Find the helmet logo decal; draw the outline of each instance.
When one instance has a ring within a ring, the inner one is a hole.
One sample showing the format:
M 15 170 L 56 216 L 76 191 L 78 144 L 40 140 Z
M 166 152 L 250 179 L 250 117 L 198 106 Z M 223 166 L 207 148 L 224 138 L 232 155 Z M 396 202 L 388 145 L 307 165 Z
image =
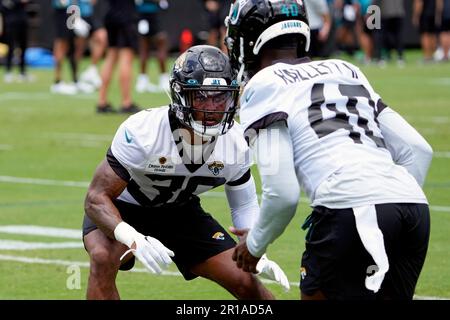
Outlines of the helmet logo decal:
M 222 78 L 205 78 L 203 82 L 203 86 L 204 85 L 221 86 L 222 85 L 226 86 L 227 84 L 226 80 Z
M 301 28 L 302 26 L 301 22 L 297 21 L 288 21 L 284 23 L 283 22 L 281 30 L 287 29 L 290 28 Z
M 296 17 L 299 15 L 299 11 L 297 5 L 293 4 L 289 5 L 291 6 L 285 5 L 283 5 L 281 9 L 281 13 L 285 14 L 288 17 L 293 16 L 291 17 Z
M 186 82 L 190 85 L 198 85 L 198 81 L 195 79 L 190 79 Z

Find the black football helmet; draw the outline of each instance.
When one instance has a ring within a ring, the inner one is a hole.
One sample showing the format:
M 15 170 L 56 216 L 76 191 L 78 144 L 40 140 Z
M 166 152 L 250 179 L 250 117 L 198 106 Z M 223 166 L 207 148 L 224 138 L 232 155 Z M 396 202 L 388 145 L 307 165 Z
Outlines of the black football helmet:
M 303 0 L 236 0 L 231 6 L 229 14 L 225 21 L 227 28 L 227 35 L 225 39 L 233 69 L 238 73 L 237 78 L 239 82 L 244 81 L 248 72 L 254 71 L 258 61 L 257 57 L 260 52 L 262 47 L 269 41 L 275 38 L 286 35 L 298 35 L 296 38 L 298 42 L 297 48 L 299 51 L 308 52 L 310 44 L 310 29 L 306 10 Z
M 206 45 L 192 46 L 177 59 L 172 70 L 170 78 L 171 109 L 182 124 L 194 130 L 195 133 L 203 137 L 211 137 L 224 134 L 232 127 L 238 103 L 239 87 L 227 56 L 222 51 L 215 47 Z

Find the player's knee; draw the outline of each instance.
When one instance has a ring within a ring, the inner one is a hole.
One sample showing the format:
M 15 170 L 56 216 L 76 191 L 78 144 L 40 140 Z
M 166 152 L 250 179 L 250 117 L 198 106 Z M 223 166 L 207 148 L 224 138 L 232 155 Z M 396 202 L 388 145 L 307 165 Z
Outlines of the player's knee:
M 120 264 L 119 258 L 112 254 L 111 251 L 104 247 L 99 247 L 94 249 L 89 253 L 90 257 L 91 267 L 91 272 L 98 273 L 104 273 L 110 271 L 115 272 L 119 268 Z
M 239 299 L 249 300 L 260 299 L 262 298 L 261 290 L 264 290 L 264 288 L 260 282 L 256 278 L 256 277 L 249 273 L 245 273 L 235 282 L 234 287 L 234 295 Z

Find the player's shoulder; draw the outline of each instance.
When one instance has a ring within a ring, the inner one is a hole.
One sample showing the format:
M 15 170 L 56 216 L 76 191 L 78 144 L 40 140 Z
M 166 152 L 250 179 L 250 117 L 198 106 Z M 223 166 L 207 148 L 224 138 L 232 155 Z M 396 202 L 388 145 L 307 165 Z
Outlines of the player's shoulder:
M 340 59 L 328 59 L 326 60 L 322 60 L 323 62 L 332 63 L 338 66 L 339 68 L 339 66 L 352 70 L 350 71 L 360 72 L 360 71 L 359 67 L 348 61 L 347 61 Z
M 248 148 L 248 145 L 245 139 L 244 133 L 244 129 L 242 125 L 236 121 L 235 121 L 233 126 L 230 129 L 225 135 L 225 137 L 239 149 L 236 149 L 242 152 L 246 152 Z
M 132 145 L 136 148 L 147 148 L 155 143 L 159 137 L 163 136 L 165 131 L 170 132 L 170 126 L 168 118 L 168 106 L 163 106 L 165 107 L 154 108 L 141 111 L 129 117 L 121 124 L 116 133 L 114 144 L 122 144 L 128 147 Z
M 160 126 L 165 124 L 165 121 L 163 121 L 168 114 L 169 106 L 162 106 L 162 107 L 146 109 L 139 112 L 129 117 L 123 122 L 121 126 L 125 128 L 132 133 L 146 135 L 155 129 L 158 129 Z
M 123 123 L 127 126 L 131 127 L 135 126 L 139 126 L 145 123 L 149 120 L 156 120 L 163 117 L 168 114 L 169 107 L 167 106 L 160 106 L 162 107 L 151 108 L 143 110 L 132 115 L 127 118 Z
M 112 152 L 117 159 L 123 163 L 133 167 L 139 167 L 148 157 L 152 152 L 157 144 L 158 139 L 166 139 L 170 129 L 164 129 L 170 126 L 167 118 L 165 121 L 164 117 L 168 117 L 168 107 L 160 107 L 141 111 L 131 116 L 122 123 L 117 131 L 112 143 L 111 148 Z
M 275 71 L 277 67 L 276 65 L 272 65 L 258 71 L 250 80 L 247 84 L 246 83 L 245 89 L 249 88 L 253 88 L 258 87 L 256 88 L 275 86 L 278 84 L 274 81 L 273 82 L 274 76 L 274 69 Z

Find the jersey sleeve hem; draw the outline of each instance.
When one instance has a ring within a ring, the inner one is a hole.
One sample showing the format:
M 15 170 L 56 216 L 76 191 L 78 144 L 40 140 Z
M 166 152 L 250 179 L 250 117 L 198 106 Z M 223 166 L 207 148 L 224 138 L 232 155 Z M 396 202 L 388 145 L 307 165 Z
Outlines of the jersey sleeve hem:
M 238 179 L 234 181 L 227 182 L 226 184 L 229 186 L 233 187 L 242 185 L 249 181 L 251 177 L 251 172 L 249 168 L 239 179 Z
M 248 142 L 249 141 L 250 141 L 258 135 L 260 130 L 266 129 L 267 128 L 271 125 L 279 121 L 283 121 L 287 124 L 288 114 L 285 112 L 275 112 L 264 116 L 264 117 L 254 122 L 249 126 L 245 129 L 245 136 Z
M 122 179 L 127 182 L 130 181 L 131 177 L 129 173 L 125 167 L 121 164 L 113 154 L 111 148 L 112 147 L 110 147 L 107 152 L 107 153 L 106 157 L 109 164 L 115 173 Z

